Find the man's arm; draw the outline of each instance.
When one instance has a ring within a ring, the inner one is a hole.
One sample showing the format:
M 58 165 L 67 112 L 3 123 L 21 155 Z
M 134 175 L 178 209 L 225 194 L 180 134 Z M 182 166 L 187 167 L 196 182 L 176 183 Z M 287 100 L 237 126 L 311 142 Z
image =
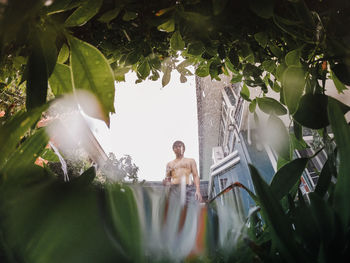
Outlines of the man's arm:
M 171 171 L 170 164 L 169 162 L 166 166 L 166 175 L 164 181 L 163 179 L 163 184 L 165 185 L 169 185 L 171 182 Z
M 196 163 L 194 159 L 192 159 L 191 164 L 191 170 L 194 182 L 196 188 L 195 199 L 201 202 L 202 201 L 202 197 L 200 191 L 200 181 L 199 177 Z

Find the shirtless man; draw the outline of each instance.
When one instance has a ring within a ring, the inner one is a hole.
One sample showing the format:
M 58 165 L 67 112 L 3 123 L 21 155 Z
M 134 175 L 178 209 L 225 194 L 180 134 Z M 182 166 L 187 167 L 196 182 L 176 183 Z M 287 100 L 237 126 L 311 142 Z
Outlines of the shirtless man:
M 173 145 L 173 150 L 176 156 L 174 160 L 169 162 L 166 167 L 166 177 L 163 182 L 168 185 L 176 186 L 174 185 L 180 186 L 182 182 L 186 183 L 186 190 L 190 190 L 193 186 L 193 183 L 190 177 L 191 173 L 192 175 L 196 190 L 195 191 L 195 199 L 200 202 L 202 201 L 202 197 L 200 193 L 200 180 L 198 175 L 197 166 L 195 160 L 191 158 L 184 158 L 185 144 L 181 141 L 175 141 Z

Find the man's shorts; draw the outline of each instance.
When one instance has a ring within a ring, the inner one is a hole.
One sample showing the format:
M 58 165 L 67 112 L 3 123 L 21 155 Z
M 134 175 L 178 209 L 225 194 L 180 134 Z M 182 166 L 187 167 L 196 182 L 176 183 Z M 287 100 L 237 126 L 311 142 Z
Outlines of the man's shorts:
M 195 196 L 196 188 L 194 184 L 190 185 L 186 185 L 184 189 L 184 193 L 181 193 L 181 184 L 177 185 L 174 184 L 170 186 L 170 196 L 171 198 L 175 198 L 181 201 L 187 205 L 190 203 L 197 202 L 195 199 Z

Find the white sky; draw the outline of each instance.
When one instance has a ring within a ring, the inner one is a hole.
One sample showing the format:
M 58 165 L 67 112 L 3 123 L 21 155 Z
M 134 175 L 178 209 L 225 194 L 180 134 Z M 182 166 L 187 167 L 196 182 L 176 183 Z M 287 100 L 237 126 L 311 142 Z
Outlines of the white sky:
M 97 120 L 93 120 L 94 127 L 93 131 L 106 153 L 114 152 L 118 158 L 126 154 L 131 155 L 135 164 L 140 168 L 138 175 L 140 180 L 158 181 L 164 179 L 166 163 L 176 158 L 172 150 L 172 145 L 175 140 L 182 140 L 186 145 L 185 157 L 194 158 L 198 164 L 199 157 L 198 148 L 198 130 L 195 79 L 194 76 L 188 77 L 187 83 L 180 83 L 180 77 L 179 73 L 174 71 L 171 76 L 171 82 L 162 89 L 161 79 L 158 81 L 147 80 L 135 85 L 136 73 L 127 73 L 125 82 L 116 83 L 116 93 L 115 102 L 116 114 L 111 115 L 111 122 L 110 129 L 102 122 Z

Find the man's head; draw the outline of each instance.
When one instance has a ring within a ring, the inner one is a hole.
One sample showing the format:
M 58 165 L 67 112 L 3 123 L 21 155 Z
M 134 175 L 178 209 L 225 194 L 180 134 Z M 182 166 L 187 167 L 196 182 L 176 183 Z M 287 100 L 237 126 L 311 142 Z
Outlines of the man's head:
M 185 150 L 185 146 L 183 142 L 181 141 L 175 141 L 173 144 L 173 150 L 176 155 L 177 156 L 181 156 L 183 155 Z

